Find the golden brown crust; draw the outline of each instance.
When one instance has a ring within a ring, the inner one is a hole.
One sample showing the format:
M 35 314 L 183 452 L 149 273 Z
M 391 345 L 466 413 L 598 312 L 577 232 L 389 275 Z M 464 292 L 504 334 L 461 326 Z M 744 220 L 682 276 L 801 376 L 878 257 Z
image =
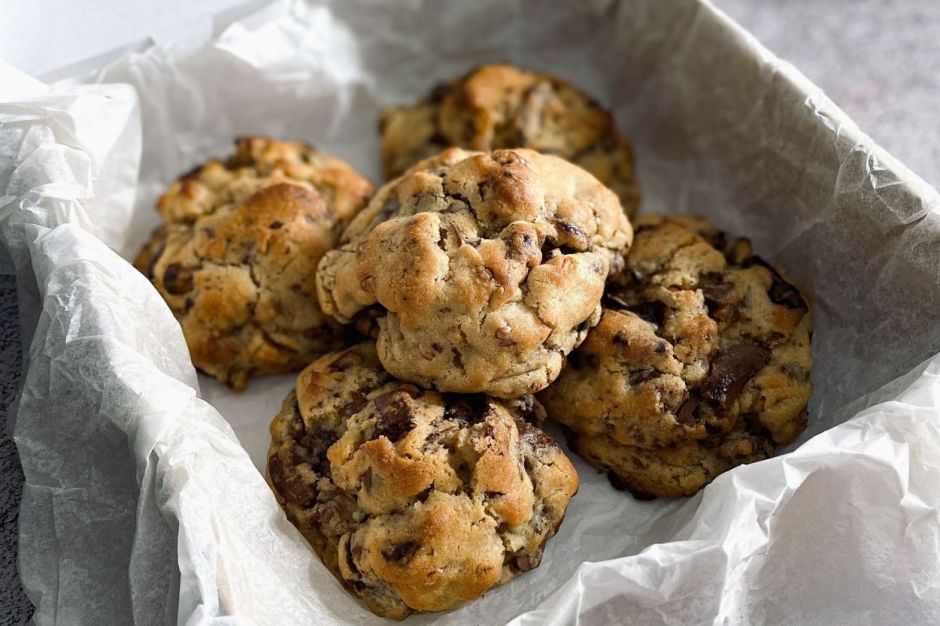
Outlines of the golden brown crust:
M 611 472 L 615 482 L 647 495 L 691 495 L 724 470 L 741 463 L 766 458 L 776 445 L 790 443 L 806 426 L 806 405 L 811 392 L 811 316 L 803 297 L 775 270 L 751 254 L 747 240 L 730 240 L 703 219 L 649 215 L 636 220 L 636 237 L 624 268 L 608 289 L 602 318 L 579 349 L 572 353 L 558 381 L 539 395 L 550 416 L 572 429 L 572 446 L 594 464 Z
M 315 270 L 321 256 L 335 245 L 342 227 L 364 206 L 373 186 L 342 162 L 296 142 L 279 142 L 258 137 L 239 140 L 237 152 L 225 162 L 213 161 L 176 181 L 157 204 L 165 224 L 155 232 L 134 263 L 153 282 L 180 322 L 195 366 L 236 389 L 242 389 L 251 375 L 292 371 L 303 367 L 316 355 L 341 345 L 343 329 L 320 311 L 316 301 Z
M 641 196 L 634 177 L 633 160 L 628 141 L 616 132 L 611 116 L 588 96 L 565 81 L 553 76 L 524 71 L 508 65 L 485 65 L 450 83 L 439 87 L 425 100 L 413 106 L 392 108 L 385 111 L 381 117 L 383 169 L 388 180 L 398 176 L 418 161 L 451 146 L 484 151 L 509 148 L 528 148 L 562 157 L 586 169 L 617 194 L 628 216 L 634 216 Z
M 398 620 L 414 612 L 454 609 L 539 563 L 546 542 L 555 532 L 578 485 L 576 471 L 554 441 L 530 422 L 541 418 L 542 410 L 531 396 L 504 403 L 484 396 L 457 396 L 424 390 L 395 380 L 381 369 L 373 344 L 367 343 L 321 357 L 302 372 L 272 425 L 267 474 L 281 505 L 334 575 L 375 613 Z
M 346 162 L 298 141 L 279 141 L 264 137 L 253 136 L 236 139 L 236 152 L 223 161 L 213 160 L 180 177 L 158 201 L 157 209 L 166 224 L 188 223 L 227 207 L 240 204 L 260 189 L 280 182 L 301 183 L 315 191 L 328 208 L 333 219 L 339 222 L 347 222 L 364 206 L 374 189 L 373 185 L 349 166 Z
M 323 310 L 346 324 L 365 314 L 378 321 L 378 351 L 384 367 L 397 377 L 441 390 L 468 393 L 481 392 L 500 397 L 515 397 L 544 388 L 558 375 L 564 355 L 580 343 L 599 317 L 602 291 L 609 268 L 621 265 L 633 233 L 614 195 L 582 170 L 558 158 L 520 149 L 481 153 L 452 149 L 416 165 L 408 174 L 384 186 L 345 231 L 343 245 L 325 255 L 318 269 L 318 293 Z

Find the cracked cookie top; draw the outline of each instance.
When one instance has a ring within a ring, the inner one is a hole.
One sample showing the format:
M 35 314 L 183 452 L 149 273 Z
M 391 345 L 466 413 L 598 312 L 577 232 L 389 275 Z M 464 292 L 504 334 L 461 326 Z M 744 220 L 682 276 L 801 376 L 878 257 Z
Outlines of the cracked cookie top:
M 559 156 L 586 169 L 617 194 L 628 217 L 635 215 L 640 197 L 640 190 L 635 180 L 632 154 L 627 140 L 617 133 L 611 116 L 589 97 L 564 80 L 548 75 L 524 71 L 508 65 L 485 65 L 456 80 L 436 87 L 428 97 L 415 105 L 387 109 L 380 119 L 382 161 L 385 175 L 389 179 L 398 176 L 418 161 L 451 146 L 484 151 L 508 148 L 528 148 Z
M 177 180 L 157 203 L 165 225 L 157 230 L 136 259 L 135 266 L 150 278 L 180 322 L 195 366 L 236 389 L 243 389 L 250 375 L 291 371 L 305 366 L 316 355 L 339 346 L 343 329 L 318 309 L 314 275 L 321 256 L 336 244 L 342 227 L 363 207 L 374 187 L 343 162 L 298 142 L 281 142 L 255 137 L 238 140 L 236 153 L 224 161 L 211 161 Z
M 587 172 L 559 158 L 523 149 L 480 153 L 451 149 L 420 163 L 402 177 L 384 186 L 346 229 L 341 246 L 322 257 L 317 278 L 321 308 L 342 322 L 377 322 L 378 353 L 384 367 L 399 378 L 444 391 L 477 393 L 509 398 L 539 391 L 556 378 L 565 355 L 580 343 L 599 318 L 601 297 L 609 269 L 621 266 L 633 233 L 615 195 Z
M 366 343 L 322 357 L 302 372 L 271 426 L 272 441 L 268 455 L 267 478 L 291 521 L 298 527 L 333 574 L 378 615 L 400 619 L 415 611 L 437 611 L 455 608 L 539 564 L 547 540 L 554 535 L 578 486 L 576 471 L 553 439 L 532 424 L 544 415 L 540 406 L 530 395 L 513 401 L 500 401 L 480 395 L 461 396 L 430 391 L 394 379 L 380 367 L 373 343 Z
M 811 392 L 811 316 L 802 295 L 777 271 L 752 253 L 747 239 L 731 239 L 700 218 L 647 215 L 635 220 L 635 239 L 623 271 L 613 278 L 605 296 L 603 317 L 579 349 L 572 353 L 558 381 L 539 396 L 551 416 L 573 430 L 572 446 L 597 465 L 611 470 L 615 482 L 651 496 L 692 494 L 716 474 L 739 463 L 766 457 L 776 444 L 790 443 L 806 426 L 806 405 Z

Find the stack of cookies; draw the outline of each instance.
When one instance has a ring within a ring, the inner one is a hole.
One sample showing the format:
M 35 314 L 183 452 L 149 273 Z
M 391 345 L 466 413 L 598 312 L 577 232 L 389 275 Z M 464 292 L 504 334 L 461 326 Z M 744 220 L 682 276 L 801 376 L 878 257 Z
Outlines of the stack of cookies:
M 286 513 L 337 579 L 378 615 L 401 619 L 414 612 L 454 609 L 537 565 L 578 487 L 577 472 L 561 447 L 539 428 L 547 418 L 562 423 L 571 449 L 639 498 L 692 495 L 722 471 L 768 456 L 802 432 L 810 392 L 810 314 L 805 300 L 779 271 L 752 254 L 748 241 L 727 236 L 705 221 L 693 217 L 636 216 L 639 197 L 629 145 L 595 101 L 562 80 L 505 66 L 486 66 L 435 90 L 415 106 L 388 109 L 381 118 L 383 168 L 390 181 L 377 191 L 345 163 L 300 143 L 254 138 L 239 140 L 234 156 L 207 164 L 176 181 L 157 205 L 164 222 L 136 260 L 180 320 L 196 367 L 239 390 L 254 375 L 303 369 L 271 426 L 268 481 Z

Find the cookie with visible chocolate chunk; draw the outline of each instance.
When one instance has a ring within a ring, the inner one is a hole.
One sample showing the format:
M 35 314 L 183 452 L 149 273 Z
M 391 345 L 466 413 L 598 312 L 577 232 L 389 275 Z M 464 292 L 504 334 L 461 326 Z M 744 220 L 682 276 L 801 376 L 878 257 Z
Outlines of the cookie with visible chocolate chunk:
M 720 473 L 740 464 L 769 457 L 777 445 L 791 443 L 806 426 L 806 406 L 811 393 L 811 315 L 802 294 L 777 271 L 752 253 L 747 239 L 731 239 L 701 218 L 648 215 L 635 220 L 635 239 L 624 268 L 607 288 L 602 319 L 578 350 L 572 353 L 559 379 L 539 396 L 550 417 L 567 426 L 572 447 L 594 465 L 610 472 L 612 482 L 639 495 L 660 496 L 692 495 Z
M 323 356 L 303 371 L 272 424 L 266 477 L 286 513 L 338 580 L 378 615 L 401 619 L 414 612 L 450 610 L 475 599 L 491 588 L 539 565 L 547 540 L 554 535 L 579 484 L 575 470 L 554 440 L 536 427 L 544 412 L 532 396 L 504 402 L 480 395 L 461 396 L 430 391 L 394 379 L 381 368 L 373 344 L 367 343 Z
M 558 376 L 564 358 L 599 320 L 601 298 L 609 269 L 621 266 L 633 233 L 615 195 L 585 171 L 557 157 L 522 149 L 481 153 L 452 148 L 417 165 L 405 175 L 384 186 L 344 232 L 342 245 L 324 256 L 317 271 L 318 294 L 322 309 L 345 324 L 365 321 L 377 325 L 378 354 L 384 367 L 396 377 L 443 391 L 516 397 L 542 389 Z
M 485 65 L 456 80 L 438 87 L 424 100 L 414 105 L 392 108 L 385 111 L 380 119 L 382 162 L 386 177 L 390 179 L 400 175 L 415 163 L 451 146 L 484 151 L 508 148 L 528 148 L 562 157 L 586 169 L 617 194 L 628 216 L 635 216 L 640 197 L 640 189 L 635 180 L 632 154 L 627 140 L 617 132 L 611 116 L 590 97 L 567 82 L 556 77 L 522 70 L 509 65 Z
M 135 261 L 135 266 L 150 278 L 180 322 L 195 366 L 236 389 L 242 389 L 251 375 L 292 371 L 307 365 L 314 356 L 342 345 L 343 328 L 318 308 L 314 275 L 321 256 L 335 245 L 343 227 L 365 204 L 374 187 L 344 162 L 298 142 L 281 142 L 259 137 L 238 140 L 236 153 L 224 161 L 211 161 L 176 181 L 157 203 L 164 225 L 154 233 Z

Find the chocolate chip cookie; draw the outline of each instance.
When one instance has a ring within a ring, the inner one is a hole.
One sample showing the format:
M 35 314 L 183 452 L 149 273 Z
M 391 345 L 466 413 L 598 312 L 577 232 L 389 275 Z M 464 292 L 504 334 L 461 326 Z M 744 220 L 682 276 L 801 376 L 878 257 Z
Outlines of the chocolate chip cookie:
M 195 366 L 237 390 L 244 387 L 250 375 L 294 371 L 308 364 L 315 355 L 340 346 L 343 328 L 318 308 L 314 275 L 321 256 L 336 244 L 342 228 L 365 204 L 374 187 L 345 163 L 298 142 L 283 142 L 257 137 L 238 140 L 236 153 L 224 161 L 211 161 L 177 180 L 157 203 L 163 222 L 134 262 L 136 267 L 150 278 L 180 322 Z
M 342 245 L 324 256 L 318 268 L 317 282 L 321 308 L 344 323 L 372 323 L 377 334 L 379 356 L 384 367 L 398 378 L 443 391 L 474 393 L 510 398 L 541 390 L 558 376 L 564 356 L 579 344 L 600 317 L 600 302 L 609 269 L 621 266 L 633 233 L 615 195 L 585 171 L 557 157 L 523 149 L 478 153 L 448 148 L 382 188 L 345 231 Z
M 382 161 L 386 178 L 395 178 L 416 162 L 450 146 L 479 150 L 525 147 L 560 156 L 586 169 L 618 195 L 625 210 L 631 218 L 635 214 L 640 198 L 640 191 L 634 177 L 633 157 L 627 140 L 616 131 L 611 116 L 588 96 L 565 81 L 553 76 L 524 71 L 508 65 L 485 65 L 463 77 L 434 89 L 429 97 L 415 105 L 388 109 L 383 114 L 380 121 Z
M 707 222 L 696 218 L 648 215 L 635 220 L 635 239 L 623 271 L 613 278 L 605 296 L 603 317 L 579 349 L 572 353 L 559 379 L 539 396 L 549 415 L 567 427 L 572 447 L 594 465 L 609 472 L 612 483 L 642 497 L 692 495 L 720 473 L 737 465 L 770 457 L 776 445 L 791 443 L 807 424 L 807 403 L 811 393 L 811 315 L 803 296 L 776 270 L 752 253 L 747 239 L 731 239 Z
M 286 513 L 338 580 L 378 615 L 399 619 L 417 611 L 451 610 L 478 597 L 487 590 L 539 565 L 547 540 L 554 535 L 579 484 L 575 470 L 554 440 L 534 426 L 544 413 L 532 396 L 504 402 L 480 395 L 460 396 L 429 391 L 395 380 L 380 367 L 373 343 L 364 343 L 343 351 L 326 354 L 303 371 L 272 424 L 266 476 Z

